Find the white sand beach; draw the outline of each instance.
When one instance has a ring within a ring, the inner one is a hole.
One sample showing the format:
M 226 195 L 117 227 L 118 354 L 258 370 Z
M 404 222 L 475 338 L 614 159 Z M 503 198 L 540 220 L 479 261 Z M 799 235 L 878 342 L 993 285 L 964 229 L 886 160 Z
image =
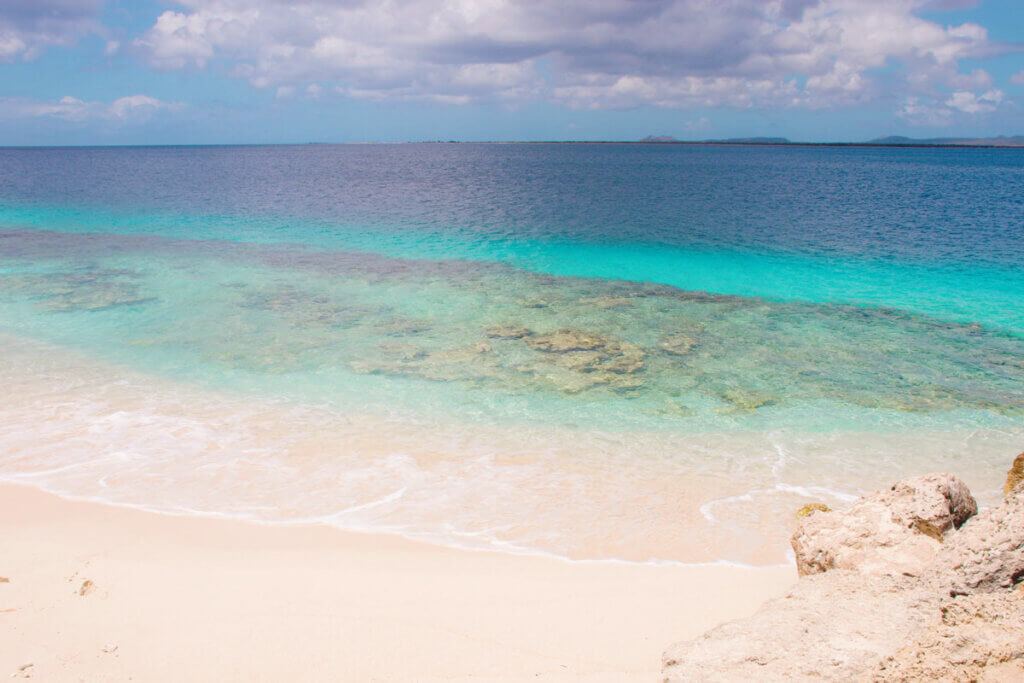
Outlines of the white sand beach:
M 319 525 L 270 525 L 221 519 L 171 516 L 89 502 L 69 501 L 25 485 L 0 484 L 0 578 L 0 673 L 44 681 L 521 680 L 652 681 L 658 677 L 665 645 L 693 636 L 721 622 L 752 613 L 764 600 L 784 592 L 797 578 L 792 567 L 749 569 L 725 566 L 657 566 L 623 563 L 590 563 L 438 547 L 387 535 L 351 533 Z

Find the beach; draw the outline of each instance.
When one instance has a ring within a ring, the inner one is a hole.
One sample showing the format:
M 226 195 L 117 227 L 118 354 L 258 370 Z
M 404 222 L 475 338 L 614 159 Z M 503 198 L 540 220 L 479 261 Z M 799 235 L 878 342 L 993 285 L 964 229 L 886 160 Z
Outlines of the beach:
M 0 149 L 0 572 L 0 673 L 43 680 L 657 680 L 666 648 L 753 612 L 797 581 L 792 538 L 801 508 L 845 510 L 865 495 L 924 472 L 956 472 L 982 509 L 1002 501 L 1005 464 L 1024 438 L 1024 324 L 1019 217 L 1012 202 L 1022 161 L 991 150 L 910 150 L 568 145 L 328 145 L 185 148 Z M 917 201 L 926 184 L 942 201 Z
M 223 519 L 162 515 L 133 509 L 64 499 L 27 486 L 0 484 L 0 549 L 0 618 L 5 635 L 0 644 L 0 672 L 46 681 L 314 680 L 656 680 L 667 643 L 694 636 L 721 622 L 751 614 L 763 600 L 780 594 L 797 579 L 793 567 L 657 566 L 611 562 L 582 562 L 445 548 L 380 534 L 347 532 L 318 525 L 271 525 Z

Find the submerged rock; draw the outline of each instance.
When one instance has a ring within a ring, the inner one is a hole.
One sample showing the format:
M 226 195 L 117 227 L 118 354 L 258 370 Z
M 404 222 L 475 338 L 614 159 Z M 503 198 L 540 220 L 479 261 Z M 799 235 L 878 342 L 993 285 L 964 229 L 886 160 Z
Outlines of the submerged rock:
M 421 334 L 430 330 L 432 326 L 430 322 L 422 320 L 395 317 L 381 323 L 377 326 L 377 330 L 381 333 L 390 336 L 408 336 Z
M 421 346 L 412 343 L 394 342 L 383 342 L 378 344 L 378 348 L 384 353 L 401 361 L 410 361 L 420 359 L 426 357 L 427 353 Z
M 644 369 L 646 354 L 639 346 L 631 343 L 614 341 L 598 334 L 572 329 L 563 329 L 555 332 L 524 337 L 525 343 L 540 354 L 537 362 L 519 365 L 520 372 L 533 373 L 540 382 L 548 384 L 563 393 L 574 394 L 600 386 L 606 386 L 618 392 L 630 392 L 642 387 L 643 381 L 632 376 Z
M 155 297 L 143 295 L 140 287 L 133 280 L 138 276 L 136 272 L 120 269 L 83 269 L 82 271 L 39 274 L 0 275 L 0 289 L 10 294 L 24 296 L 37 301 L 36 307 L 40 310 L 50 312 L 100 311 L 118 307 L 144 304 L 154 301 Z
M 606 338 L 597 334 L 571 329 L 563 329 L 555 332 L 535 335 L 525 340 L 532 349 L 547 353 L 564 353 L 574 351 L 589 351 L 605 347 L 610 341 Z
M 518 302 L 522 307 L 527 308 L 536 309 L 547 308 L 551 305 L 552 301 L 543 298 L 535 297 L 533 298 L 527 298 L 519 299 Z
M 697 345 L 697 342 L 691 337 L 687 335 L 671 335 L 659 341 L 658 346 L 661 350 L 671 355 L 678 356 L 682 356 L 690 354 Z
M 128 283 L 108 283 L 101 285 L 92 285 L 79 287 L 72 290 L 52 296 L 39 304 L 41 310 L 53 312 L 98 311 L 125 306 L 139 305 L 151 302 L 156 298 L 141 296 L 136 285 Z
M 755 411 L 759 408 L 774 404 L 777 400 L 773 396 L 757 389 L 730 387 L 716 392 L 717 397 L 727 405 L 718 411 L 726 413 L 747 413 Z
M 533 331 L 528 328 L 509 324 L 496 325 L 489 326 L 485 329 L 485 333 L 488 337 L 500 339 L 519 339 L 533 335 Z
M 634 301 L 633 297 L 626 296 L 604 295 L 602 296 L 580 299 L 578 303 L 582 306 L 594 306 L 601 309 L 608 309 L 632 305 Z

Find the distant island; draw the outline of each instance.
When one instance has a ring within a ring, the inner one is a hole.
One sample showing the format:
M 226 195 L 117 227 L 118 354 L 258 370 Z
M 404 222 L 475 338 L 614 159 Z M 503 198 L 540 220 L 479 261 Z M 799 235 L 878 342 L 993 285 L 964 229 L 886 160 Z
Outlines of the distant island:
M 1024 135 L 977 138 L 942 137 L 938 138 L 912 138 L 904 136 L 887 136 L 860 142 L 805 142 L 793 141 L 783 137 L 751 137 L 720 139 L 692 140 L 679 140 L 671 136 L 659 135 L 649 135 L 638 141 L 647 144 L 682 144 L 749 145 L 802 145 L 841 146 L 908 146 L 915 147 L 953 146 L 988 147 L 1024 147 Z
M 888 136 L 871 140 L 866 144 L 889 145 L 938 145 L 971 146 L 1016 147 L 1024 147 L 1024 134 L 1014 136 L 1003 136 L 983 138 L 959 138 L 951 137 L 919 139 L 902 136 Z

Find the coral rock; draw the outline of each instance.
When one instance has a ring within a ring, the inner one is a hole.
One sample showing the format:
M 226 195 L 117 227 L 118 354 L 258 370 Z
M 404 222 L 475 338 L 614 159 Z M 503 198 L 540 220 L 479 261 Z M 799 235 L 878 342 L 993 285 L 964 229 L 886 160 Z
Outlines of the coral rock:
M 1017 486 L 1004 504 L 983 511 L 966 524 L 943 545 L 931 568 L 931 577 L 952 594 L 984 593 L 1009 588 L 1024 581 L 1024 486 Z
M 933 474 L 900 481 L 890 488 L 864 497 L 843 514 L 815 514 L 802 517 L 791 540 L 800 576 L 839 568 L 857 570 L 866 573 L 919 573 L 940 548 L 943 536 L 949 531 L 960 526 L 978 510 L 976 502 L 963 482 L 950 474 Z
M 501 339 L 519 339 L 531 336 L 534 332 L 528 328 L 507 324 L 505 325 L 496 325 L 490 326 L 485 329 L 485 334 L 489 337 Z
M 665 352 L 671 355 L 683 356 L 689 354 L 696 346 L 696 342 L 692 337 L 685 335 L 674 335 L 664 338 L 659 342 L 658 347 Z
M 786 681 L 816 679 L 844 681 L 855 680 L 858 674 L 876 666 L 895 643 L 905 641 L 906 634 L 926 627 L 937 610 L 939 597 L 911 585 L 906 577 L 867 577 L 856 572 L 839 570 L 828 574 L 805 577 L 785 596 L 768 602 L 752 617 L 722 625 L 693 640 L 678 644 L 663 654 L 663 672 L 666 681 Z
M 994 594 L 963 596 L 947 601 L 940 608 L 941 620 L 919 634 L 912 642 L 884 660 L 867 679 L 874 682 L 941 680 L 945 681 L 1024 680 L 1024 598 L 1013 591 Z
M 1004 487 L 1004 493 L 1007 497 L 1024 479 L 1024 452 L 1016 456 L 1008 473 Z
M 607 344 L 608 340 L 600 335 L 573 329 L 564 329 L 551 333 L 536 335 L 526 340 L 527 344 L 536 350 L 549 353 L 562 353 L 576 351 L 589 351 L 601 348 Z

